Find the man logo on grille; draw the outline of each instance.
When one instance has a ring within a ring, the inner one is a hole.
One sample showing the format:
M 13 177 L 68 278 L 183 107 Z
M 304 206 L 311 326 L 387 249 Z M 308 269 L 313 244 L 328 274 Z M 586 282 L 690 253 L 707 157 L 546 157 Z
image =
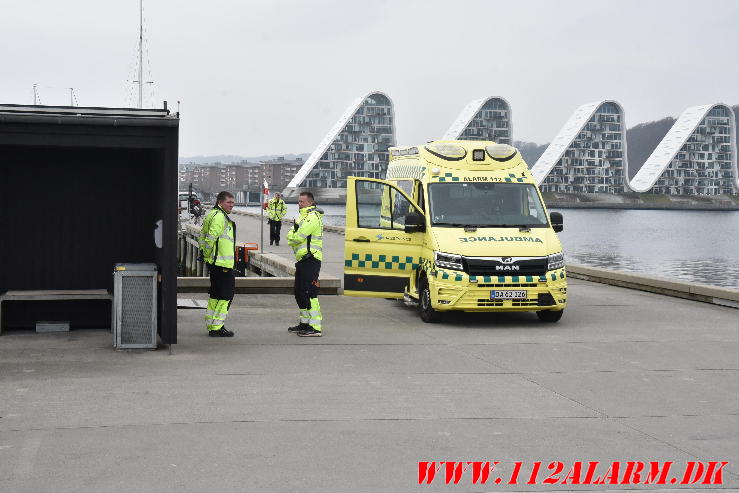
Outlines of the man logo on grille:
M 511 257 L 501 257 L 501 263 L 508 264 L 510 264 L 514 262 L 514 259 Z

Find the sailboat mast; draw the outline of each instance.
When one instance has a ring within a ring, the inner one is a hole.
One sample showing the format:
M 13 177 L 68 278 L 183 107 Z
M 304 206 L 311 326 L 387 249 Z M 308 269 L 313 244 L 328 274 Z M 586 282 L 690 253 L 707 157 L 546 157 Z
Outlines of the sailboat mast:
M 139 69 L 138 80 L 139 90 L 138 107 L 142 109 L 143 89 L 143 0 L 140 0 L 140 27 L 139 50 Z

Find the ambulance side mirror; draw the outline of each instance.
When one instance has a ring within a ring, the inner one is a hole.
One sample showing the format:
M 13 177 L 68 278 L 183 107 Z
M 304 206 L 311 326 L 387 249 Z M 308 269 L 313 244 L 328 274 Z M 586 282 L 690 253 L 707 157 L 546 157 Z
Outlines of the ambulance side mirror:
M 563 217 L 561 213 L 557 212 L 550 212 L 550 219 L 552 227 L 555 232 L 559 232 L 563 231 Z
M 408 233 L 421 232 L 426 230 L 423 216 L 418 213 L 411 213 L 405 216 L 405 223 L 404 232 Z

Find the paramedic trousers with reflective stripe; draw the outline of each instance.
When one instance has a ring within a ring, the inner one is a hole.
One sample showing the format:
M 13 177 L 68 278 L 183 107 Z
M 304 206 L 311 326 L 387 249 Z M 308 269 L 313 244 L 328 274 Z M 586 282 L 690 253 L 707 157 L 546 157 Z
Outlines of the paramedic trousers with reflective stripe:
M 208 305 L 206 310 L 205 317 L 206 326 L 209 331 L 221 329 L 224 325 L 235 291 L 235 273 L 234 269 L 221 267 L 209 264 L 210 276 L 210 285 Z
M 312 257 L 308 257 L 300 261 L 295 264 L 296 272 L 295 271 L 294 293 L 296 301 L 300 310 L 300 322 L 310 324 L 315 330 L 322 331 L 322 316 L 318 299 L 319 283 L 319 274 L 322 262 Z

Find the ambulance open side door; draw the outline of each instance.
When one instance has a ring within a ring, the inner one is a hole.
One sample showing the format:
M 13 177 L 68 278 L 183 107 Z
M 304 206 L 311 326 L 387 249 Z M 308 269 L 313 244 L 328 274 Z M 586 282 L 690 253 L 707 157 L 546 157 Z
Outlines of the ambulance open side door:
M 419 264 L 425 237 L 426 221 L 424 214 L 403 190 L 386 181 L 376 179 L 349 177 L 347 187 L 346 221 L 345 240 L 344 294 L 351 296 L 393 298 L 402 298 L 406 286 Z

